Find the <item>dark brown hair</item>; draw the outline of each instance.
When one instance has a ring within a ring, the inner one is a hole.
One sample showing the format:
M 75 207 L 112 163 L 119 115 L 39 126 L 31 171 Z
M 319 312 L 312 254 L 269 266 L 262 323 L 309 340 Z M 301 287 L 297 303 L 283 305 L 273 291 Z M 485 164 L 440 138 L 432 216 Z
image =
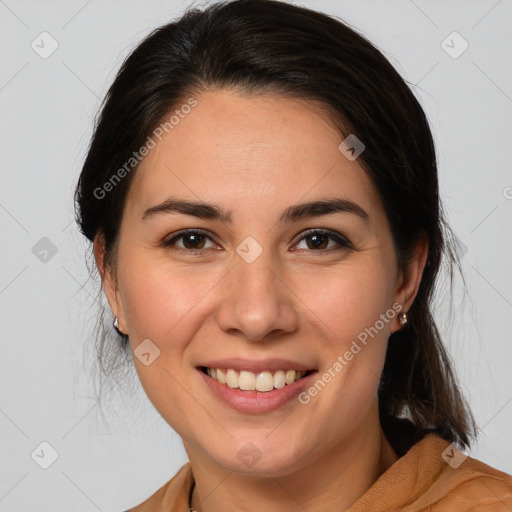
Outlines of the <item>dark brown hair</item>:
M 428 260 L 417 296 L 408 314 L 409 321 L 406 327 L 390 336 L 385 364 L 379 389 L 379 407 L 382 427 L 398 451 L 402 453 L 431 429 L 447 440 L 467 448 L 474 433 L 473 417 L 459 391 L 449 357 L 443 345 L 431 311 L 432 297 L 443 257 L 452 280 L 454 269 L 460 269 L 449 228 L 446 224 L 439 197 L 435 148 L 426 115 L 408 85 L 378 49 L 345 22 L 312 10 L 273 0 L 236 0 L 214 4 L 202 10 L 190 9 L 178 20 L 155 30 L 140 43 L 124 62 L 105 98 L 75 194 L 77 221 L 83 234 L 92 242 L 100 234 L 104 239 L 105 262 L 114 269 L 116 242 L 126 196 L 136 169 L 129 172 L 102 198 L 98 191 L 144 143 L 156 126 L 186 98 L 205 90 L 228 88 L 244 94 L 275 94 L 320 101 L 348 134 L 355 134 L 366 146 L 358 161 L 370 178 L 382 201 L 391 227 L 398 263 L 403 269 L 419 236 L 426 233 L 429 243 Z M 107 373 L 125 364 L 117 355 L 129 353 L 126 337 L 105 328 L 101 318 L 98 338 L 99 360 Z M 397 418 L 405 414 L 413 433 L 404 442 L 396 433 Z

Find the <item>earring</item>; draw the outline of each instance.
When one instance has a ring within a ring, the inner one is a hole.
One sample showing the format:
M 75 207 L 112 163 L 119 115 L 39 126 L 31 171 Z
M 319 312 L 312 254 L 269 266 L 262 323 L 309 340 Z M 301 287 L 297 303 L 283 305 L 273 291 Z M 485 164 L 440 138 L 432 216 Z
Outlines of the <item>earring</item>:
M 408 322 L 407 313 L 405 312 L 400 312 L 398 316 L 398 320 L 400 324 L 402 327 Z
M 113 325 L 114 328 L 119 334 L 124 335 L 124 334 L 119 328 L 119 320 L 117 316 L 114 318 Z

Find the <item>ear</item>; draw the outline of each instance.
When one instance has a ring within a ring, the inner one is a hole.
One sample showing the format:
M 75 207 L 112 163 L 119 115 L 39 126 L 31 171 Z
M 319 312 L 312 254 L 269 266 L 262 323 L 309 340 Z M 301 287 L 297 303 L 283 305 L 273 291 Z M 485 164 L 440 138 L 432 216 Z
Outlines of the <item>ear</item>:
M 124 333 L 128 332 L 124 329 L 126 325 L 125 320 L 124 311 L 120 294 L 117 285 L 117 281 L 114 269 L 107 265 L 105 257 L 105 242 L 103 234 L 99 234 L 95 237 L 93 245 L 95 261 L 101 277 L 104 291 L 106 296 L 113 316 L 119 318 L 119 330 Z
M 402 307 L 401 311 L 407 312 L 411 307 L 418 292 L 428 256 L 428 239 L 426 234 L 422 233 L 414 247 L 411 255 L 406 265 L 406 268 L 399 272 L 394 296 L 393 303 L 398 302 Z M 400 323 L 396 317 L 390 332 L 394 332 L 401 329 Z

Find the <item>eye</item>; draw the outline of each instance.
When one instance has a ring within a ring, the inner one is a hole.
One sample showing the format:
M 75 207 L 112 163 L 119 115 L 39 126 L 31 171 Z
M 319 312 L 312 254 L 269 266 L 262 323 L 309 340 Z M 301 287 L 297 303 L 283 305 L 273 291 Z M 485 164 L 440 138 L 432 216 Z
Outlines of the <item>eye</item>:
M 308 231 L 305 235 L 304 234 L 295 247 L 301 249 L 312 250 L 315 252 L 323 252 L 324 250 L 328 251 L 339 246 L 353 249 L 353 244 L 345 237 L 337 233 L 321 229 L 313 229 Z M 299 247 L 304 240 L 306 247 Z M 330 241 L 334 241 L 334 244 L 330 245 Z
M 194 252 L 199 253 L 204 250 L 209 248 L 216 247 L 212 244 L 210 247 L 206 246 L 206 240 L 212 241 L 212 238 L 203 231 L 199 230 L 187 229 L 176 234 L 171 238 L 163 241 L 162 244 L 165 247 L 172 247 L 175 249 L 185 252 L 190 253 Z M 175 242 L 181 240 L 181 246 Z
M 345 237 L 336 232 L 320 229 L 311 229 L 301 238 L 294 248 L 309 250 L 316 252 L 320 252 L 329 251 L 337 246 L 353 249 L 353 244 Z M 187 253 L 201 254 L 204 249 L 215 248 L 212 238 L 204 230 L 188 229 L 180 232 L 162 242 L 162 247 L 169 247 Z M 306 247 L 299 247 L 301 243 L 305 243 Z M 212 244 L 207 246 L 208 239 Z M 177 243 L 181 240 L 181 246 Z

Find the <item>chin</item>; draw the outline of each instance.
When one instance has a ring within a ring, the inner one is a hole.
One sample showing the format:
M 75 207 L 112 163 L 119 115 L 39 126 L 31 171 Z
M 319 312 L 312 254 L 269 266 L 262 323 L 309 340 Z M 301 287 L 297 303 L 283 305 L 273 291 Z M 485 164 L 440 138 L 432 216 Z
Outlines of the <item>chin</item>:
M 255 476 L 268 477 L 270 473 L 273 476 L 281 476 L 292 473 L 297 470 L 298 464 L 298 460 L 302 458 L 300 454 L 295 450 L 291 449 L 290 445 L 284 442 L 279 442 L 279 447 L 276 447 L 265 438 L 268 433 L 264 433 L 258 438 L 253 441 L 241 440 L 235 443 L 231 442 L 227 448 L 220 453 L 210 453 L 210 457 L 215 461 L 215 463 L 230 471 Z

